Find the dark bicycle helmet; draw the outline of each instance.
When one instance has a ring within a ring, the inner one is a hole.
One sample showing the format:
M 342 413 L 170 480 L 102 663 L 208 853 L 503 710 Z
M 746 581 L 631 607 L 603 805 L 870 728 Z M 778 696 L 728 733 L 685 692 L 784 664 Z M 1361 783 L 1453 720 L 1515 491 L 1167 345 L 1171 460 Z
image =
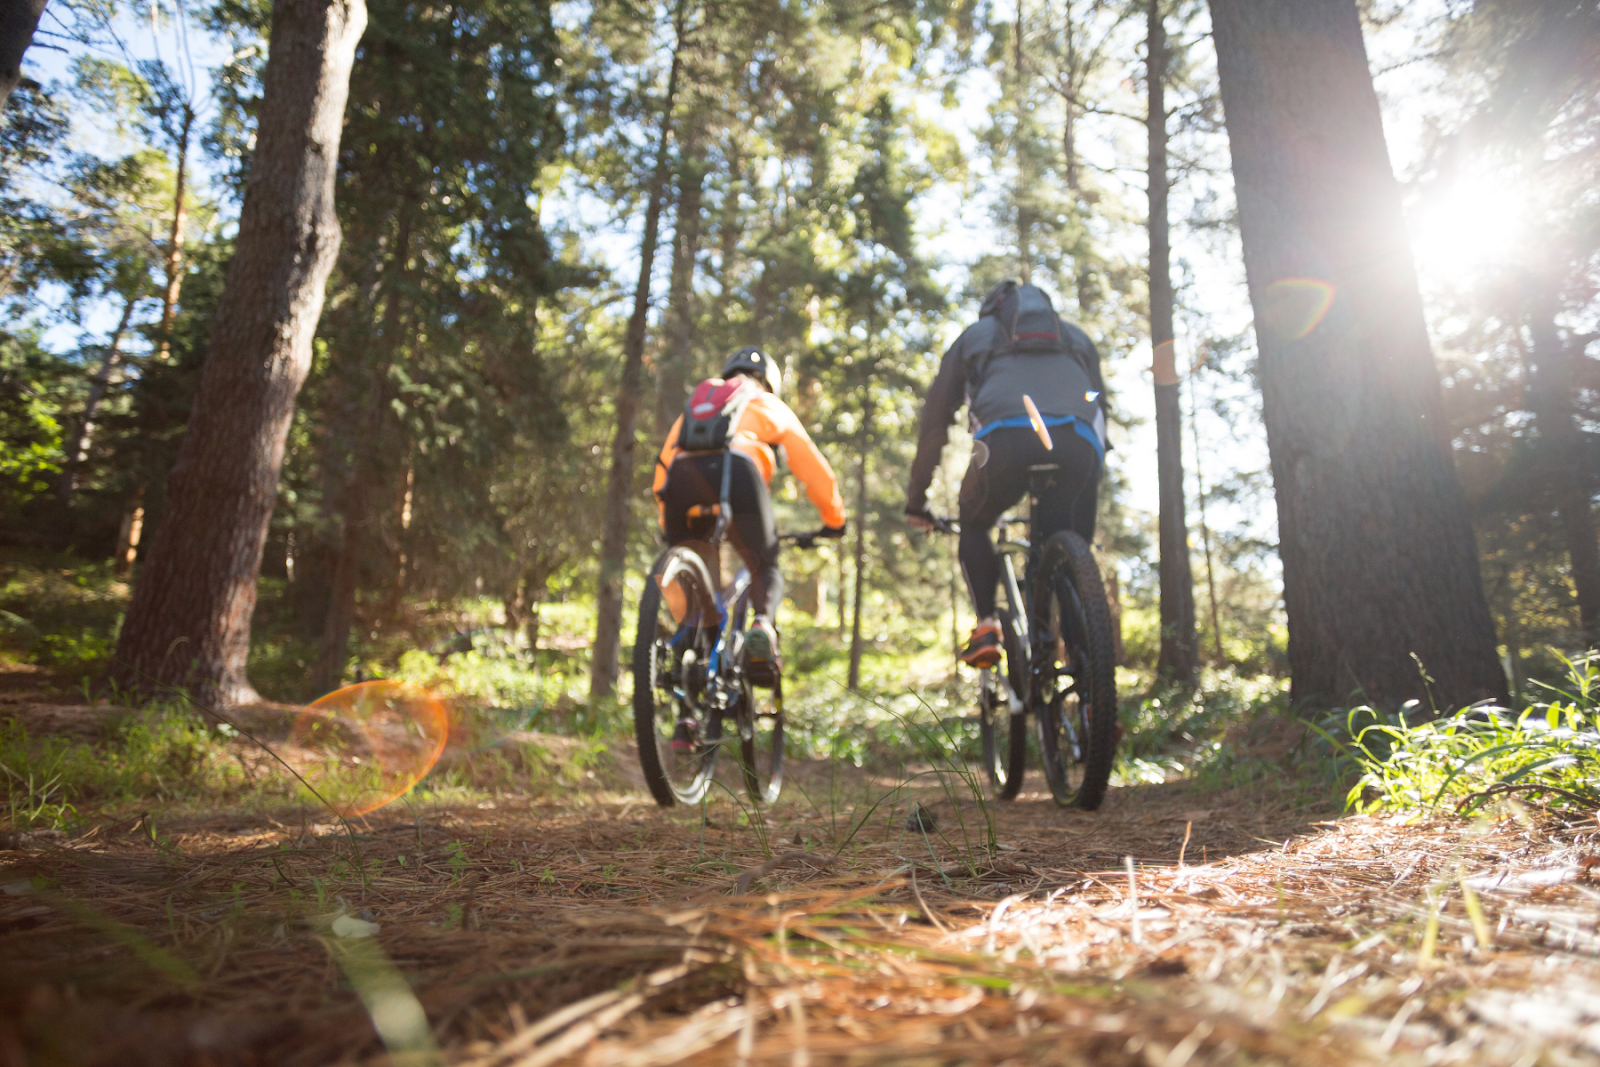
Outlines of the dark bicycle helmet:
M 721 377 L 726 379 L 735 374 L 742 373 L 754 378 L 763 384 L 772 394 L 779 394 L 782 382 L 782 372 L 777 363 L 769 356 L 756 346 L 746 346 L 731 353 L 723 366 Z

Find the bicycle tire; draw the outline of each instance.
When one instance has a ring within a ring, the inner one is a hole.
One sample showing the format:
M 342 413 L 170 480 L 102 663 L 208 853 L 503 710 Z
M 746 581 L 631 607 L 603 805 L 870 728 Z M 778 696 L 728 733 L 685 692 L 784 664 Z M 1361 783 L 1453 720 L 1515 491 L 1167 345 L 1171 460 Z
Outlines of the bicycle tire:
M 980 696 L 979 719 L 984 761 L 995 800 L 1013 801 L 1020 791 L 1025 774 L 1027 750 L 1026 721 L 1025 714 L 1012 714 L 1011 704 L 998 689 L 991 687 L 987 702 Z M 1007 607 L 1001 616 L 1004 669 L 1001 678 L 1026 709 L 1026 697 L 1027 659 L 1016 622 L 1020 605 L 1012 605 L 1007 592 Z
M 782 787 L 786 749 L 786 735 L 782 707 L 781 678 L 771 691 L 771 711 L 762 711 L 763 702 L 747 679 L 741 679 L 741 697 L 735 720 L 740 740 L 741 770 L 747 793 L 756 805 L 770 805 L 776 801 Z M 764 727 L 763 720 L 771 724 Z
M 661 807 L 699 803 L 709 787 L 722 740 L 722 716 L 705 697 L 704 666 L 716 640 L 720 618 L 706 564 L 691 548 L 676 546 L 661 554 L 652 569 L 642 597 L 632 661 L 634 722 L 641 769 L 650 793 Z M 681 717 L 692 717 L 701 729 L 694 748 L 686 753 L 672 748 L 673 734 Z M 670 587 L 680 599 L 681 618 L 663 591 Z M 703 673 L 697 680 L 693 675 L 697 664 Z
M 1039 661 L 1031 665 L 1030 706 L 1035 715 L 1045 775 L 1057 804 L 1096 810 L 1104 800 L 1114 762 L 1117 731 L 1117 707 L 1110 612 L 1099 567 L 1088 544 L 1075 532 L 1065 531 L 1054 535 L 1044 546 L 1034 587 L 1035 602 L 1033 651 Z M 1062 686 L 1062 678 L 1071 678 L 1071 685 Z

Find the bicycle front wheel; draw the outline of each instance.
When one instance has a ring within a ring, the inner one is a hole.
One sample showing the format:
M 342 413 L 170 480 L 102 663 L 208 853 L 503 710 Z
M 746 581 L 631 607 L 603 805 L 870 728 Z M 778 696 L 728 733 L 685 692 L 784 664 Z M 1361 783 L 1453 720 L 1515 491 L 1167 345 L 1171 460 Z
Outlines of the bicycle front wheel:
M 1094 810 L 1100 806 L 1107 790 L 1115 753 L 1117 717 L 1112 629 L 1109 608 L 1098 565 L 1088 544 L 1077 533 L 1066 531 L 1055 535 L 1045 544 L 1034 589 L 1035 603 L 1030 702 L 1038 727 L 1042 764 L 1056 803 Z
M 761 805 L 775 803 L 782 787 L 786 743 L 781 680 L 770 690 L 758 690 L 742 679 L 740 703 L 736 719 L 739 736 L 742 771 L 747 792 L 754 803 Z
M 641 768 L 649 790 L 660 806 L 699 803 L 709 786 L 722 736 L 722 716 L 708 697 L 709 665 L 718 635 L 720 618 L 705 562 L 692 549 L 678 545 L 664 552 L 653 568 L 642 598 L 632 664 L 634 721 Z

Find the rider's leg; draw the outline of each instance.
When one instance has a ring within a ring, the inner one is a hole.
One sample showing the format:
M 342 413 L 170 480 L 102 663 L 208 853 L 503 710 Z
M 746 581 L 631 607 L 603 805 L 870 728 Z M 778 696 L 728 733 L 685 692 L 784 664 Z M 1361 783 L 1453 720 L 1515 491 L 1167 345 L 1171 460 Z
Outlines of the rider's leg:
M 1033 518 L 1033 533 L 1041 543 L 1059 531 L 1071 529 L 1092 544 L 1096 525 L 1097 498 L 1101 461 L 1094 447 L 1070 427 L 1061 427 L 1053 433 L 1054 447 L 1049 459 L 1061 468 L 1050 474 L 1039 495 L 1040 513 Z
M 720 456 L 691 455 L 679 457 L 673 464 L 662 490 L 664 532 L 668 545 L 692 543 L 706 564 L 714 586 L 721 585 L 720 562 L 705 541 L 716 519 L 709 510 L 720 501 Z M 695 508 L 703 509 L 701 518 L 690 519 L 689 511 Z
M 730 540 L 751 574 L 750 610 L 752 614 L 774 617 L 785 587 L 778 565 L 779 544 L 770 494 L 755 465 L 744 454 L 734 453 L 729 492 L 733 516 L 730 531 Z
M 746 663 L 751 681 L 759 685 L 774 684 L 781 669 L 775 618 L 783 593 L 784 584 L 778 564 L 779 544 L 769 491 L 753 463 L 742 454 L 734 453 L 729 493 L 733 512 L 731 540 L 751 573 L 750 611 L 751 616 L 745 636 Z
M 960 490 L 959 509 L 961 528 L 958 554 L 978 620 L 959 659 L 973 666 L 992 666 L 999 661 L 1002 633 L 996 617 L 996 593 L 1001 566 L 989 533 L 1000 516 L 1020 499 L 1026 488 L 1026 472 L 1019 479 L 1014 458 L 1018 450 L 1013 437 L 1021 431 L 1000 428 L 975 444 L 974 452 Z

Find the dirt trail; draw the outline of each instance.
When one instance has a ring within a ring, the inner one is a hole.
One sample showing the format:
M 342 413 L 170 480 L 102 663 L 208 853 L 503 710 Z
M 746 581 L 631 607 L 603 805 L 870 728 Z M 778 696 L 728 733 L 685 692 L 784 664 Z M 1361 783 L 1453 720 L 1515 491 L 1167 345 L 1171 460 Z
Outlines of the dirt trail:
M 1205 794 L 1183 783 L 1115 789 L 1102 813 L 1064 812 L 1036 793 L 986 815 L 970 798 L 933 789 L 890 795 L 897 782 L 823 764 L 803 766 L 780 806 L 759 821 L 726 798 L 700 809 L 663 811 L 625 783 L 626 755 L 579 791 L 451 809 L 390 807 L 350 828 L 311 814 L 234 815 L 102 825 L 74 840 L 40 840 L 1 855 L 0 1063 L 322 1063 L 393 1062 L 658 1067 L 676 1063 L 1038 1062 L 1111 1064 L 1600 1062 L 1594 827 L 1507 817 L 1497 824 L 1357 818 L 1295 812 L 1281 783 Z M 935 834 L 907 830 L 906 809 L 917 798 L 939 816 Z

